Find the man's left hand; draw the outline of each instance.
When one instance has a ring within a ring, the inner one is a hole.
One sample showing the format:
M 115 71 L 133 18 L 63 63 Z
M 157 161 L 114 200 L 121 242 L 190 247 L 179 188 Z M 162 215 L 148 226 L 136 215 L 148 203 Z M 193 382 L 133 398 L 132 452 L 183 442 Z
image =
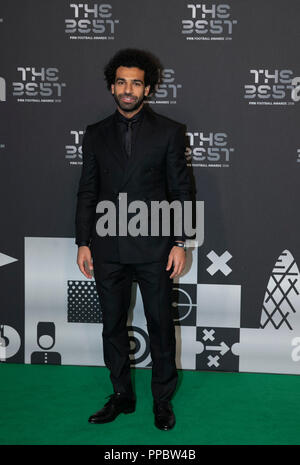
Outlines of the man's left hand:
M 186 258 L 186 254 L 183 248 L 177 246 L 173 246 L 169 254 L 166 270 L 170 270 L 170 269 L 173 263 L 174 267 L 172 274 L 170 275 L 170 279 L 180 275 L 184 269 L 185 268 Z

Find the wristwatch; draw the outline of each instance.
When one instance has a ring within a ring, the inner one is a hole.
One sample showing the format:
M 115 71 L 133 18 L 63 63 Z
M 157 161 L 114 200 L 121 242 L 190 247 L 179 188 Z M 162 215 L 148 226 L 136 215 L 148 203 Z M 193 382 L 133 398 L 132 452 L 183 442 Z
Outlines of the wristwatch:
M 186 247 L 184 242 L 180 242 L 174 241 L 174 245 L 179 247 L 183 248 L 186 253 Z

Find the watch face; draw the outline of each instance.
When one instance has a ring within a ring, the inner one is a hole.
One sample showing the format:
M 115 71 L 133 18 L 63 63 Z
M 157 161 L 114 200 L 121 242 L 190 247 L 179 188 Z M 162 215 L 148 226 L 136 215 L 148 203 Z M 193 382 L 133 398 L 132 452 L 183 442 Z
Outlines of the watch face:
M 185 251 L 186 249 L 186 248 L 184 244 L 182 243 L 176 243 L 175 241 L 175 246 L 177 246 L 184 249 Z

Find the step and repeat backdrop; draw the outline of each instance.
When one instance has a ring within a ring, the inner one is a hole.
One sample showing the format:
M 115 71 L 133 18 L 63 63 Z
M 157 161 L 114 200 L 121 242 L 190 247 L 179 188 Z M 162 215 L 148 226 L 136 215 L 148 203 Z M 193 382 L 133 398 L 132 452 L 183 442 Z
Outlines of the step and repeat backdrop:
M 237 0 L 199 3 L 183 0 L 118 0 L 81 2 L 61 0 L 2 0 L 0 6 L 0 42 L 2 47 L 0 73 L 0 215 L 0 363 L 103 365 L 101 300 L 96 293 L 95 282 L 84 277 L 78 270 L 74 222 L 77 190 L 82 164 L 82 139 L 86 126 L 106 117 L 115 111 L 114 102 L 104 83 L 103 68 L 112 55 L 121 48 L 132 47 L 149 50 L 160 59 L 163 66 L 160 85 L 148 100 L 152 110 L 184 123 L 187 128 L 186 162 L 193 174 L 196 199 L 202 203 L 202 240 L 188 249 L 186 272 L 173 283 L 173 308 L 177 342 L 177 368 L 197 370 L 300 374 L 300 124 L 300 88 L 299 35 L 300 5 L 299 0 Z M 128 322 L 133 367 L 151 367 L 151 354 L 139 286 L 134 282 Z

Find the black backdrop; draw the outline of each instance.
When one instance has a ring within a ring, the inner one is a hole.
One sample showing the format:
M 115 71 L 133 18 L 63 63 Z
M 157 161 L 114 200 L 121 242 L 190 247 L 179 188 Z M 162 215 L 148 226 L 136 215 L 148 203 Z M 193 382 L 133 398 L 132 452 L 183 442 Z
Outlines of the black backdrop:
M 22 363 L 25 359 L 25 271 L 24 238 L 74 238 L 75 196 L 81 168 L 80 144 L 86 125 L 106 117 L 114 111 L 114 102 L 103 81 L 103 66 L 119 48 L 135 47 L 148 49 L 159 57 L 165 70 L 162 85 L 151 99 L 152 109 L 186 124 L 191 148 L 186 151 L 187 162 L 193 169 L 198 200 L 204 201 L 204 241 L 195 255 L 198 266 L 192 277 L 177 285 L 194 287 L 194 304 L 197 314 L 190 326 L 195 329 L 195 341 L 202 341 L 203 328 L 210 328 L 232 349 L 226 353 L 236 360 L 213 367 L 204 363 L 205 350 L 191 352 L 192 363 L 181 366 L 208 369 L 299 373 L 298 359 L 292 356 L 293 341 L 300 333 L 299 270 L 300 259 L 299 236 L 300 104 L 292 93 L 292 79 L 300 75 L 299 55 L 300 35 L 299 31 L 300 5 L 298 1 L 260 0 L 232 0 L 225 3 L 209 2 L 198 4 L 183 0 L 141 0 L 77 3 L 60 0 L 2 0 L 0 5 L 1 79 L 0 125 L 1 203 L 0 257 L 2 348 L 5 334 L 20 338 L 20 348 L 2 357 L 2 361 Z M 38 273 L 43 274 L 49 267 L 41 257 Z M 225 317 L 234 308 L 234 320 Z M 223 310 L 224 295 L 228 301 Z M 41 321 L 46 321 L 41 308 Z M 28 281 L 35 277 L 28 272 Z M 275 346 L 280 355 L 273 355 Z

